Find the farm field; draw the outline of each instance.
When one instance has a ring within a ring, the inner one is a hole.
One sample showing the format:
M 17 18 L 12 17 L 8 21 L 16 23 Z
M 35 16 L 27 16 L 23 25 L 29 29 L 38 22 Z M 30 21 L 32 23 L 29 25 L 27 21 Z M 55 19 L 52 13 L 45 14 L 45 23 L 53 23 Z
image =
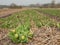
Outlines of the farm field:
M 60 18 L 59 14 L 60 16 L 60 10 L 58 9 L 54 10 L 56 9 L 26 9 L 28 10 L 19 11 L 10 15 L 11 16 L 8 16 L 0 18 L 0 45 L 60 45 L 60 21 L 56 21 L 57 19 L 55 21 L 54 17 L 53 19 L 48 16 L 47 17 L 45 13 L 45 15 L 40 12 L 46 13 L 51 16 L 54 15 L 55 16 L 59 16 Z
M 44 13 L 56 16 L 59 16 L 60 18 L 60 9 L 56 9 L 52 8 L 53 9 L 49 8 L 51 9 L 47 8 L 46 10 L 46 8 L 43 8 L 39 10 L 42 11 Z
M 55 9 L 57 8 L 43 8 L 41 9 L 40 9 L 35 10 L 44 14 L 44 15 L 54 19 L 58 21 L 60 20 L 60 8 Z

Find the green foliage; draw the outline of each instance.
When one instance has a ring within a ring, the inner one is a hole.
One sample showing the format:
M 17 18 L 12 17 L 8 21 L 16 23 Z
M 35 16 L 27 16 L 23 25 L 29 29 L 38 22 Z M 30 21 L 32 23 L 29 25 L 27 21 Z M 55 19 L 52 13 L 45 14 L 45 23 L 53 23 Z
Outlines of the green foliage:
M 24 43 L 28 42 L 28 39 L 33 37 L 33 33 L 30 31 L 30 27 L 29 22 L 27 25 L 25 22 L 25 25 L 21 25 L 16 28 L 16 29 L 11 31 L 9 34 L 10 39 L 15 43 L 21 43 L 19 42 Z
M 57 26 L 58 28 L 60 28 L 60 23 L 57 23 L 56 21 L 54 21 L 51 19 L 49 17 L 42 15 L 36 12 L 36 10 L 25 10 L 25 11 L 23 11 L 10 15 L 12 16 L 6 17 L 6 18 L 0 18 L 0 22 L 1 24 L 0 24 L 0 28 L 8 28 L 8 29 L 15 29 L 10 31 L 9 36 L 10 38 L 14 43 L 19 43 L 22 42 L 23 43 L 23 42 L 28 42 L 29 38 L 32 38 L 33 37 L 33 32 L 30 29 L 31 26 L 30 26 L 30 21 L 32 21 L 33 20 L 35 22 L 36 26 L 39 28 L 43 26 L 50 26 L 50 27 L 54 27 L 55 26 L 56 27 Z M 51 13 L 55 11 L 52 11 Z M 55 15 L 55 13 L 53 13 Z M 47 12 L 48 12 L 48 11 Z M 50 13 L 50 12 L 49 12 Z M 57 13 L 56 13 L 57 14 Z
M 48 9 L 50 8 L 46 9 L 47 8 L 43 9 L 45 8 L 39 10 L 42 11 L 44 13 L 56 16 L 59 16 L 60 18 L 60 9 Z
M 57 22 L 57 28 L 60 28 L 60 22 Z
M 36 10 L 32 9 L 34 10 L 25 10 L 11 15 L 11 16 L 4 18 L 0 18 L 0 22 L 2 22 L 0 25 L 1 28 L 6 28 L 10 29 L 15 28 L 19 25 L 23 24 L 27 21 L 27 23 L 26 24 L 31 20 L 35 20 L 34 21 L 37 27 L 38 25 L 39 29 L 40 27 L 45 26 L 50 26 L 51 27 L 55 26 L 59 27 L 56 25 L 59 25 L 55 23 L 57 22 L 52 20 L 46 16 L 41 15 L 36 12 Z M 52 9 L 54 10 L 48 9 L 40 9 L 41 11 L 46 13 L 53 14 L 55 15 L 56 14 L 54 13 L 59 14 L 58 10 L 59 12 L 59 10 Z M 28 21 L 26 20 L 30 20 Z M 28 23 L 28 25 L 29 25 L 29 24 Z

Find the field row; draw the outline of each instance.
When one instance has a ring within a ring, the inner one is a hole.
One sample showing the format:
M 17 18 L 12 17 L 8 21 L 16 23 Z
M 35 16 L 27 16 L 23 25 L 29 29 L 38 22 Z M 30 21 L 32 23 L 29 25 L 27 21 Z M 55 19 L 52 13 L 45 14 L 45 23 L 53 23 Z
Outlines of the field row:
M 46 14 L 56 16 L 60 17 L 60 9 L 45 9 L 43 8 L 38 10 Z
M 36 10 L 24 10 L 26 11 L 22 11 L 11 15 L 11 16 L 4 18 L 0 18 L 0 27 L 3 28 L 11 28 L 9 29 L 14 28 L 15 28 L 20 24 L 21 26 L 21 24 L 26 22 L 26 20 L 30 21 L 30 23 L 32 19 L 36 24 L 36 26 L 40 27 L 43 26 L 46 26 L 55 27 L 53 26 L 58 27 L 56 26 L 60 27 L 60 23 L 52 20 L 52 19 L 49 18 L 43 15 L 39 14 L 38 14 Z

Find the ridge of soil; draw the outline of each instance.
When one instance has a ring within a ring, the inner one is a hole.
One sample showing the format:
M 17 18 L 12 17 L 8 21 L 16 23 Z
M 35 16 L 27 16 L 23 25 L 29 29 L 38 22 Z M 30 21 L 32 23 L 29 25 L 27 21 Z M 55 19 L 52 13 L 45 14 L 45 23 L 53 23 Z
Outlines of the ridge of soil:
M 1 11 L 0 14 L 0 18 L 4 18 L 9 16 L 13 14 L 21 11 L 26 10 L 26 8 L 21 8 L 23 9 L 9 9 L 5 11 Z

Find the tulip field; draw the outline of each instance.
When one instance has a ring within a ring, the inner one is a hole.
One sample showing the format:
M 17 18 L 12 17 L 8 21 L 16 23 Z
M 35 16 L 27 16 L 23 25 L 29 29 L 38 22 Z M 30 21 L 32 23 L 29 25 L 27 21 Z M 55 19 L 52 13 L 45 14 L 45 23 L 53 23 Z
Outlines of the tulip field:
M 60 45 L 60 19 L 58 22 L 57 20 L 59 19 L 55 19 L 48 16 L 46 15 L 49 15 L 53 17 L 57 16 L 57 18 L 60 17 L 60 9 L 28 9 L 26 10 L 22 10 L 24 11 L 17 12 L 5 17 L 0 18 L 0 44 L 3 45 Z

